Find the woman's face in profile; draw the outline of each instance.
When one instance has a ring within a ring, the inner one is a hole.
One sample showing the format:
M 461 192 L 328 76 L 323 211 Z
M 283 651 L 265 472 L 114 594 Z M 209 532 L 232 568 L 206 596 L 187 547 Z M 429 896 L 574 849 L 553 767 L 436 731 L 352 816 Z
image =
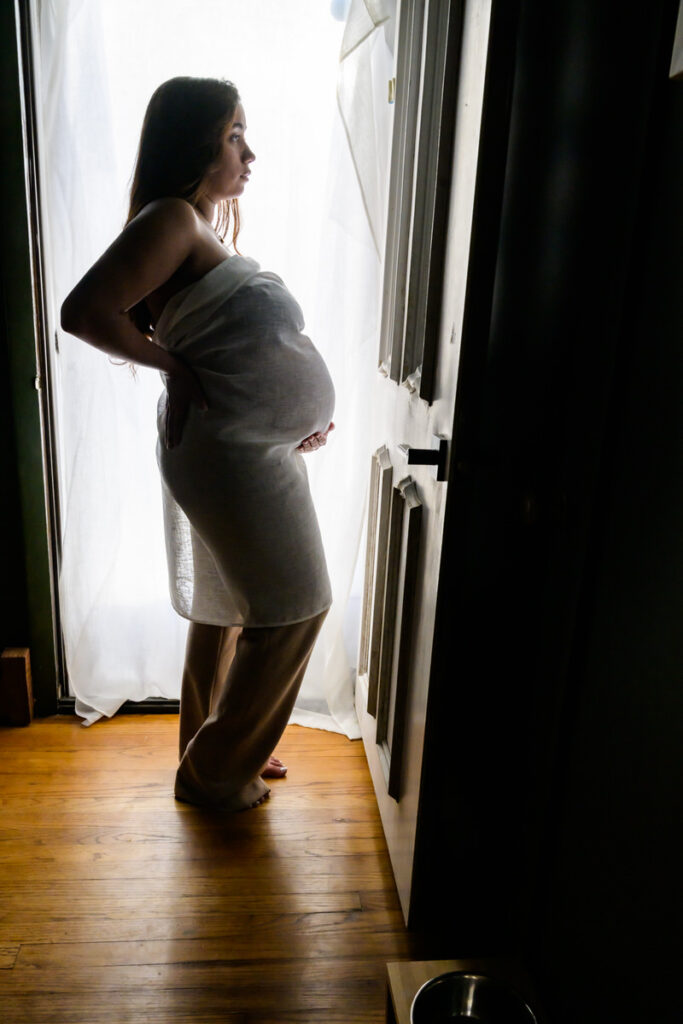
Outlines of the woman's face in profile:
M 246 119 L 242 105 L 238 103 L 232 119 L 224 131 L 223 136 L 221 155 L 207 174 L 204 182 L 206 194 L 214 202 L 238 197 L 242 194 L 250 173 L 249 166 L 255 158 L 254 154 L 247 145 L 245 136 L 246 128 Z

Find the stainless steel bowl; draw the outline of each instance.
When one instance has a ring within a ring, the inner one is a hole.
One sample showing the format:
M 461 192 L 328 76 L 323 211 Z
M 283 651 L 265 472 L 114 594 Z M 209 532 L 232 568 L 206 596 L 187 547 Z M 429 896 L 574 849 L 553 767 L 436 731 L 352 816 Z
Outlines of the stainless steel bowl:
M 454 1024 L 458 1022 L 488 1024 L 537 1024 L 536 1017 L 522 997 L 504 983 L 488 976 L 473 973 L 453 971 L 436 977 L 425 983 L 416 994 L 411 1007 L 411 1024 Z

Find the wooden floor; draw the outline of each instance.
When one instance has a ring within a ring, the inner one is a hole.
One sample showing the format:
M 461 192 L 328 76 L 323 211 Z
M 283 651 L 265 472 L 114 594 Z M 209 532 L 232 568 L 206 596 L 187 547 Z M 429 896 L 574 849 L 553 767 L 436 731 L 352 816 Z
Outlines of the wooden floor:
M 5 1024 L 110 1024 L 184 1022 L 363 1024 L 384 1021 L 386 961 L 410 958 L 415 952 L 404 928 L 361 742 L 321 731 L 289 727 L 277 751 L 289 768 L 289 779 L 272 783 L 272 798 L 259 808 L 233 815 L 220 815 L 175 802 L 171 793 L 176 761 L 177 716 L 131 714 L 85 728 L 75 719 L 63 716 L 35 721 L 29 728 L 0 729 L 0 1020 Z

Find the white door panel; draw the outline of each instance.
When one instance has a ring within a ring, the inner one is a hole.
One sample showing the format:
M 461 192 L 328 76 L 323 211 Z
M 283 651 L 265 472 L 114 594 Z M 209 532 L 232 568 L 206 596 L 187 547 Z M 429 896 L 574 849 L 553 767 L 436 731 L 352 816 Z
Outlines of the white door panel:
M 397 51 L 397 77 L 381 345 L 373 396 L 377 445 L 371 461 L 364 601 L 356 706 L 404 915 L 409 913 L 430 669 L 447 486 L 444 457 L 440 467 L 428 463 L 452 438 L 461 334 L 464 312 L 490 16 L 490 0 L 455 3 L 444 0 L 403 1 L 400 6 Z

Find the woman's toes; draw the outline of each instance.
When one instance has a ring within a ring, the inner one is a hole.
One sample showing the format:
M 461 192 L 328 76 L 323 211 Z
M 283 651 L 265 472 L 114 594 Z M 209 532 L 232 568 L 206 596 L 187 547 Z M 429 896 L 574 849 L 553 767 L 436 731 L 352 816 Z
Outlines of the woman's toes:
M 278 758 L 271 756 L 262 769 L 260 773 L 261 777 L 282 778 L 287 774 L 287 767 Z

